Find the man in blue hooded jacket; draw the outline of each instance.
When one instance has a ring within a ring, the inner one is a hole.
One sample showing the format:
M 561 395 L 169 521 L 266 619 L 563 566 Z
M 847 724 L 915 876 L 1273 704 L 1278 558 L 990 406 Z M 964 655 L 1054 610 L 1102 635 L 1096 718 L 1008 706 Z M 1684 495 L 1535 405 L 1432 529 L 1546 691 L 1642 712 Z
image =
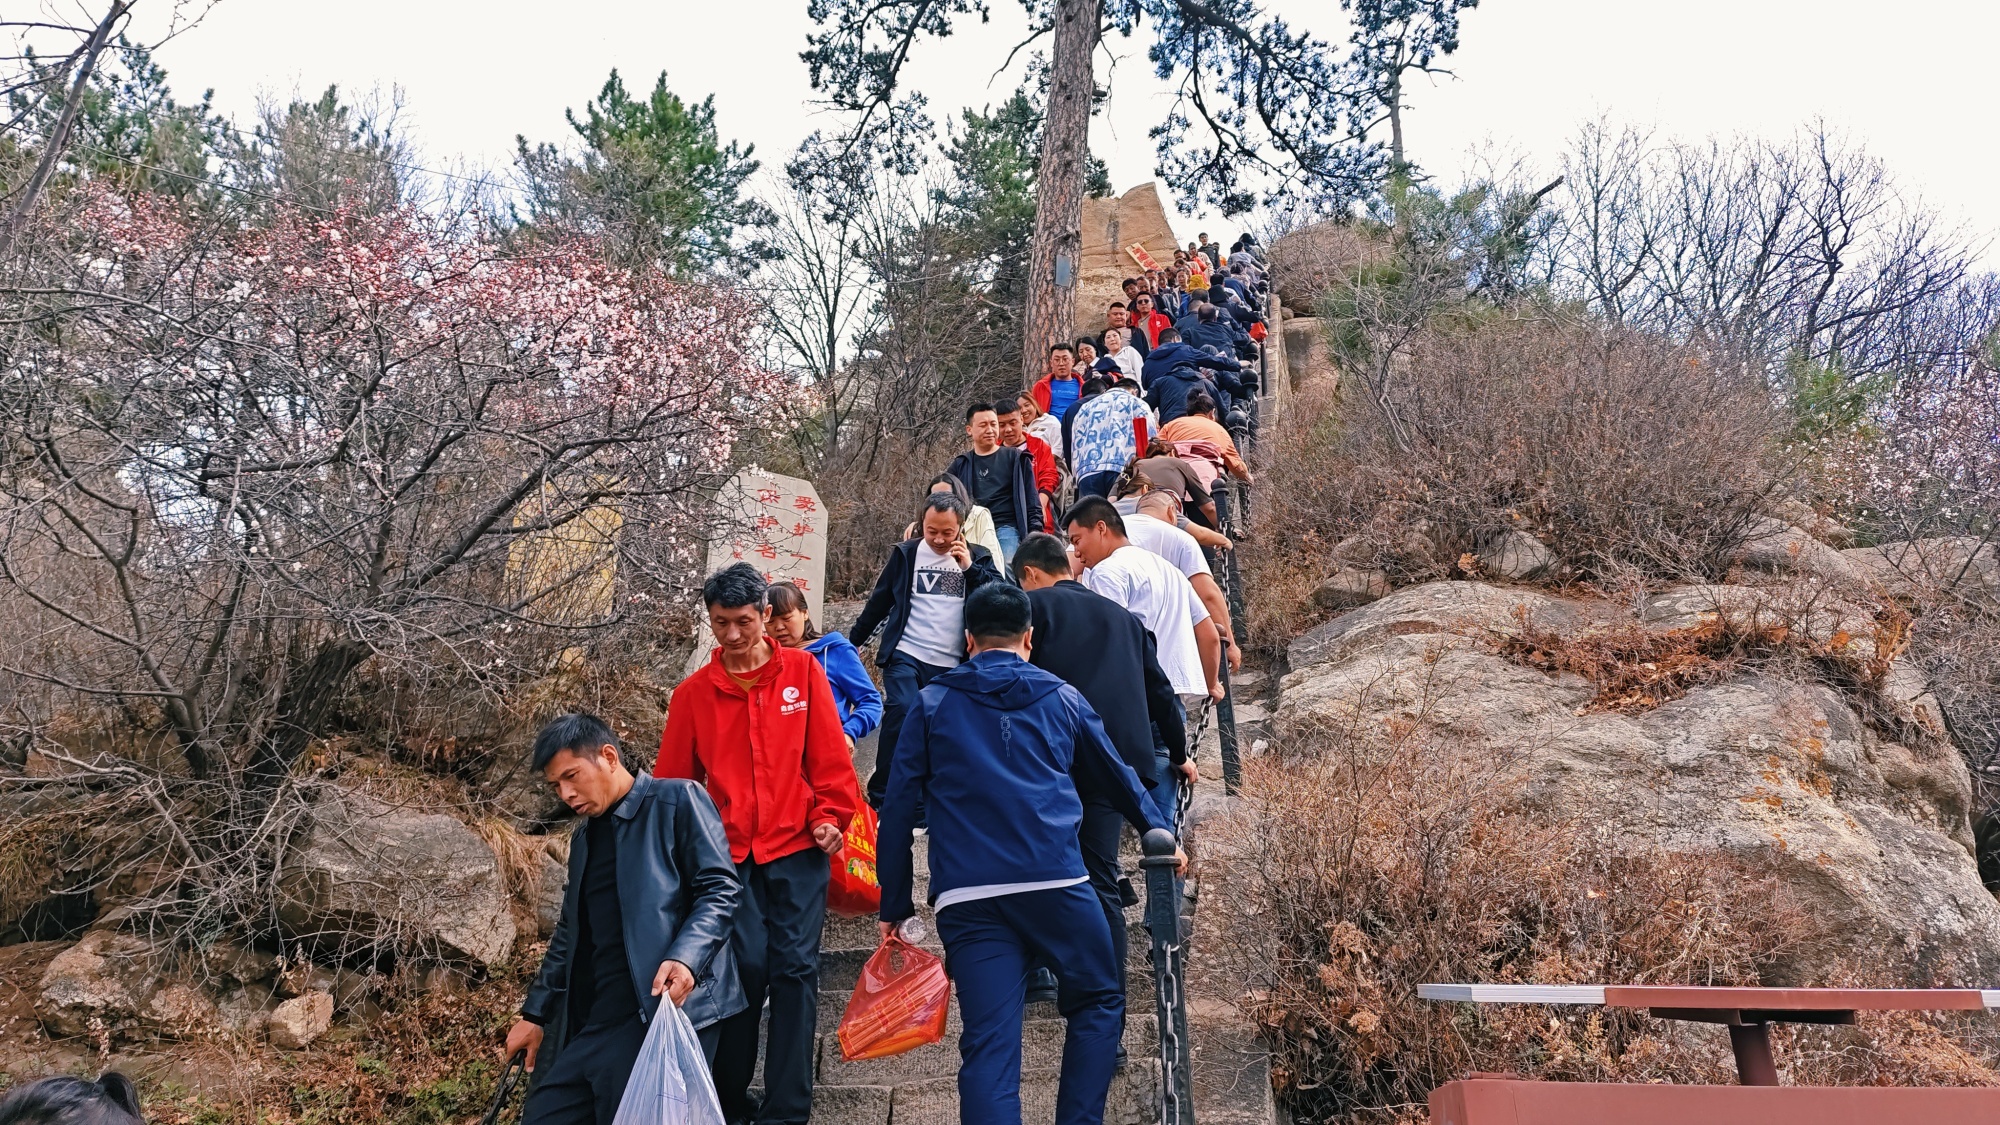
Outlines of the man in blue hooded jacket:
M 1195 348 L 1182 341 L 1179 330 L 1171 327 L 1160 330 L 1160 343 L 1149 355 L 1143 365 L 1143 382 L 1146 401 L 1157 411 L 1159 424 L 1163 426 L 1187 413 L 1187 399 L 1197 390 L 1204 391 L 1227 411 L 1230 404 L 1242 397 L 1244 388 L 1237 375 L 1242 366 L 1236 359 Z M 1213 379 L 1204 374 L 1203 367 L 1215 372 Z
M 1078 690 L 1026 660 L 1031 644 L 1031 602 L 1020 588 L 995 582 L 966 597 L 964 618 L 970 658 L 925 686 L 898 739 L 881 814 L 878 857 L 884 937 L 913 913 L 911 843 L 918 807 L 928 812 L 932 901 L 961 1011 L 960 1119 L 963 1125 L 1019 1125 L 1022 1021 L 1026 975 L 1037 960 L 1055 967 L 1063 982 L 1058 1004 L 1067 1022 L 1055 1125 L 1101 1125 L 1120 1040 L 1125 1002 L 1108 920 L 1088 881 L 1077 833 L 1083 816 L 1078 781 L 1104 794 L 1135 829 L 1170 829 L 1150 807 L 1138 777 L 1114 749 L 1099 718 Z

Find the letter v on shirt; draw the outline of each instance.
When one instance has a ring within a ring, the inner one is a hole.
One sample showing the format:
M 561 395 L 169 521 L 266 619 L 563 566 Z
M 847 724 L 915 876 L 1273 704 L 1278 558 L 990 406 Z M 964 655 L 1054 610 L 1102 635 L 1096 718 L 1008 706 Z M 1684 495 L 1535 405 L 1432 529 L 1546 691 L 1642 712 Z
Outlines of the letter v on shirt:
M 956 667 L 964 658 L 963 610 L 966 591 L 964 571 L 951 555 L 935 551 L 928 542 L 919 542 L 913 556 L 911 612 L 897 650 L 919 661 L 939 667 Z

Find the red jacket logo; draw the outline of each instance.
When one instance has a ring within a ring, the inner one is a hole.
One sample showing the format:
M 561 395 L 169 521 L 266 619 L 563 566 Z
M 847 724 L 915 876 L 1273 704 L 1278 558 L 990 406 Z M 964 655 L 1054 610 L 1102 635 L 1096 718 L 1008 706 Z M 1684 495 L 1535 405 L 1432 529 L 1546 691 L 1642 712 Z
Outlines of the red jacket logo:
M 802 699 L 800 690 L 794 686 L 787 686 L 782 689 L 781 695 L 783 700 L 779 713 L 787 715 L 793 714 L 806 708 L 808 703 Z

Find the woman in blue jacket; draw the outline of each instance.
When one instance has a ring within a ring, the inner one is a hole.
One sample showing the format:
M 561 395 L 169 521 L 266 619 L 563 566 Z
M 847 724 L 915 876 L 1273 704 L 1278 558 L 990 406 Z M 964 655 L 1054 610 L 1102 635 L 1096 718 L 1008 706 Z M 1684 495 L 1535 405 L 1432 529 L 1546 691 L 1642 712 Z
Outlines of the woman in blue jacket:
M 809 617 L 806 596 L 793 584 L 778 581 L 767 589 L 770 618 L 767 628 L 772 638 L 787 647 L 803 648 L 818 660 L 827 676 L 842 717 L 843 728 L 851 744 L 877 728 L 883 715 L 882 698 L 865 668 L 855 647 L 839 632 L 821 634 Z

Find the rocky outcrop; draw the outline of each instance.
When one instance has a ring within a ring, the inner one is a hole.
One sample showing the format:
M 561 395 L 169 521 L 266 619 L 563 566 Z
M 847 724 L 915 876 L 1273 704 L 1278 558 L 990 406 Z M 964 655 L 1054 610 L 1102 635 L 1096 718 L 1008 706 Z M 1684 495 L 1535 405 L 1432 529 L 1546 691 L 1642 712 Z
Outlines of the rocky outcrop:
M 1334 572 L 1315 589 L 1311 597 L 1313 604 L 1322 610 L 1339 611 L 1354 608 L 1386 597 L 1392 589 L 1389 577 L 1383 570 L 1352 567 L 1342 567 Z
M 1072 337 L 1098 333 L 1104 326 L 1105 311 L 1110 301 L 1124 301 L 1122 281 L 1139 273 L 1140 267 L 1124 248 L 1140 243 L 1161 267 L 1170 267 L 1177 241 L 1153 181 L 1128 189 L 1122 196 L 1084 199 L 1081 220 L 1081 246 Z
M 1320 318 L 1309 316 L 1294 316 L 1284 320 L 1280 331 L 1284 342 L 1285 373 L 1291 389 L 1302 390 L 1321 384 L 1338 384 L 1339 373 Z
M 507 891 L 494 853 L 476 833 L 452 816 L 395 807 L 364 795 L 329 787 L 317 794 L 305 834 L 288 856 L 279 876 L 279 920 L 289 935 L 334 955 L 367 950 L 415 953 L 495 967 L 506 959 L 517 936 Z
M 1889 542 L 1871 547 L 1849 549 L 1839 553 L 1869 581 L 1892 596 L 1912 601 L 1927 591 L 1950 591 L 1958 595 L 1977 598 L 1989 604 L 2000 600 L 2000 546 L 1984 538 L 1963 536 Z
M 2000 974 L 2000 906 L 1980 882 L 1968 817 L 1972 794 L 1965 766 L 1948 744 L 1904 745 L 1864 722 L 1851 700 L 1831 688 L 1750 670 L 1690 689 L 1685 696 L 1637 713 L 1593 709 L 1596 686 L 1574 674 L 1551 674 L 1506 658 L 1490 638 L 1528 625 L 1569 637 L 1608 626 L 1678 629 L 1700 624 L 1707 613 L 1758 612 L 1746 588 L 1704 587 L 1666 592 L 1633 611 L 1475 583 L 1447 582 L 1409 588 L 1340 617 L 1295 641 L 1275 721 L 1279 748 L 1326 724 L 1363 741 L 1397 723 L 1432 724 L 1445 751 L 1503 763 L 1516 803 L 1530 815 L 1555 819 L 1587 818 L 1613 847 L 1639 852 L 1713 854 L 1769 866 L 1817 917 L 1853 939 L 1840 953 L 1804 950 L 1784 969 L 1793 984 L 1825 983 L 1840 969 L 1865 968 L 1910 985 L 1983 983 Z M 1921 678 L 1897 689 L 1914 710 L 1924 707 Z

